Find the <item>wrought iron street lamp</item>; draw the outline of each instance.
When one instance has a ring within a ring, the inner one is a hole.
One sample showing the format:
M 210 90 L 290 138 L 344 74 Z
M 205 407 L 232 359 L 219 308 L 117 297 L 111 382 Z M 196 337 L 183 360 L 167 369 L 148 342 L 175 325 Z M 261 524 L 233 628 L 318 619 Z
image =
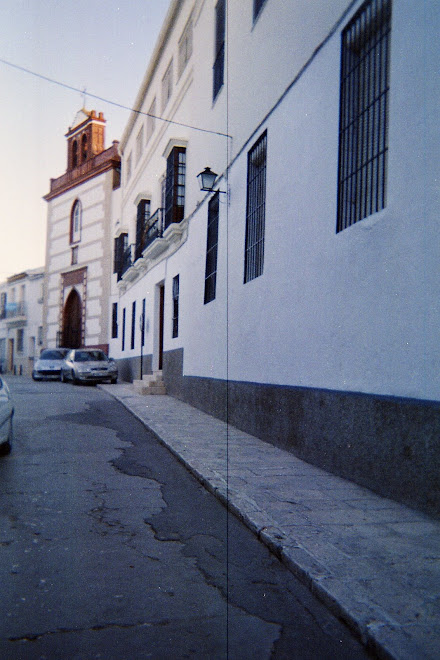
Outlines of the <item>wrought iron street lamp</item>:
M 218 175 L 212 171 L 209 167 L 206 167 L 203 172 L 199 173 L 197 177 L 199 181 L 200 189 L 202 191 L 210 192 L 214 192 L 213 188 L 215 181 Z
M 214 189 L 214 185 L 218 175 L 214 172 L 207 166 L 202 173 L 201 171 L 197 176 L 199 182 L 200 190 L 207 192 L 215 192 L 224 193 L 227 191 L 217 190 Z

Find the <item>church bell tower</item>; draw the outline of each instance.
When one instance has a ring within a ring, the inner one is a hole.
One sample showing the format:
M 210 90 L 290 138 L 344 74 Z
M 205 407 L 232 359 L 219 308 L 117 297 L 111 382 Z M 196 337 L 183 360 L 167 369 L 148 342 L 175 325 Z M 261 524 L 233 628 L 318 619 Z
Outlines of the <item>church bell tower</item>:
M 88 111 L 83 108 L 77 113 L 73 123 L 66 134 L 68 145 L 68 150 L 67 171 L 71 171 L 105 150 L 105 121 L 102 111 L 97 115 L 95 110 Z

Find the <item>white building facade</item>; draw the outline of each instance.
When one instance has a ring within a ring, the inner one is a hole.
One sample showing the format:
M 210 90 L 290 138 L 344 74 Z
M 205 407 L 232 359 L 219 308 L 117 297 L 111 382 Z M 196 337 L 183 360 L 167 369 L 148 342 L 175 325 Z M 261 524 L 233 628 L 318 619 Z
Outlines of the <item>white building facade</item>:
M 109 353 L 119 361 L 121 376 L 130 381 L 143 373 L 162 369 L 168 393 L 340 475 L 425 510 L 440 511 L 438 464 L 440 429 L 439 254 L 438 209 L 438 90 L 434 83 L 438 66 L 436 39 L 440 21 L 435 1 L 383 0 L 318 2 L 269 0 L 173 0 L 120 145 L 122 157 L 121 210 L 113 222 L 113 270 L 109 314 L 113 319 Z M 214 192 L 200 192 L 197 176 L 208 165 L 218 176 Z
M 0 284 L 0 372 L 31 376 L 34 360 L 38 358 L 43 342 L 43 302 L 44 280 L 44 268 L 30 270 L 11 276 L 4 282 Z
M 46 286 L 44 302 L 44 342 L 47 347 L 61 346 L 75 348 L 84 346 L 101 348 L 107 351 L 109 330 L 108 305 L 111 270 L 111 230 L 114 209 L 119 207 L 120 158 L 118 152 L 118 143 L 114 142 L 110 148 L 105 149 L 105 120 L 102 114 L 82 109 L 77 115 L 67 134 L 67 168 L 65 174 L 50 181 L 50 191 L 44 198 L 48 202 L 46 260 Z

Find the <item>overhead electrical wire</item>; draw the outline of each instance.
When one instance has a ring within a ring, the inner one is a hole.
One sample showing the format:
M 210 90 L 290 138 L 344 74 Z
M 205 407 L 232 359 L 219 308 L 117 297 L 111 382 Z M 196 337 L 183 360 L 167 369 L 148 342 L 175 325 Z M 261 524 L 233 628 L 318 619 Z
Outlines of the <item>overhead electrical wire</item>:
M 225 133 L 191 125 L 162 117 L 146 112 L 132 108 L 123 104 L 110 100 L 87 91 L 87 96 L 111 105 L 145 116 L 167 123 L 202 132 L 230 138 L 233 137 Z M 0 57 L 0 62 L 10 67 L 31 75 L 69 90 L 83 94 L 85 91 L 80 89 L 31 70 L 25 67 L 13 63 Z

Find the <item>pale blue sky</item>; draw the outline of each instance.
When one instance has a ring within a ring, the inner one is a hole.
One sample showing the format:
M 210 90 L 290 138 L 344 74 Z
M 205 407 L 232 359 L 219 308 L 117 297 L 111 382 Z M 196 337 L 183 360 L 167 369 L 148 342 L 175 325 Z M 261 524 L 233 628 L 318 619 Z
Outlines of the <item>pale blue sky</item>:
M 0 58 L 75 87 L 128 106 L 133 104 L 169 5 L 168 0 L 0 0 Z M 0 116 L 2 140 L 2 174 L 0 181 L 1 214 L 0 219 L 0 282 L 12 274 L 44 265 L 47 203 L 41 197 L 49 191 L 49 179 L 60 175 L 66 170 L 66 141 L 64 137 L 82 103 L 82 95 L 11 68 L 0 62 Z M 86 102 L 88 109 L 103 111 L 106 119 L 106 146 L 110 146 L 113 139 L 120 139 L 130 112 L 90 98 Z

